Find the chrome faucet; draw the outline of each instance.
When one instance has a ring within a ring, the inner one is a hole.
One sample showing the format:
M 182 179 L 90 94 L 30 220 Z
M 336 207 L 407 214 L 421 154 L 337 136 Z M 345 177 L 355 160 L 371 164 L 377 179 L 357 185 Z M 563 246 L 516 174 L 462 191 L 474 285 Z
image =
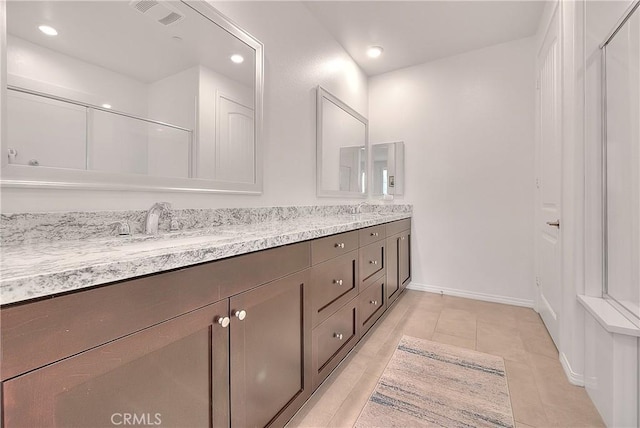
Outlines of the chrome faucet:
M 171 208 L 171 204 L 167 202 L 160 202 L 154 204 L 149 210 L 146 215 L 145 224 L 145 234 L 157 235 L 158 231 L 159 219 L 163 212 L 169 212 Z
M 370 205 L 372 204 L 368 201 L 364 201 L 360 203 L 359 203 L 355 210 L 356 215 L 357 214 L 361 214 L 362 212 L 362 207 L 365 205 Z

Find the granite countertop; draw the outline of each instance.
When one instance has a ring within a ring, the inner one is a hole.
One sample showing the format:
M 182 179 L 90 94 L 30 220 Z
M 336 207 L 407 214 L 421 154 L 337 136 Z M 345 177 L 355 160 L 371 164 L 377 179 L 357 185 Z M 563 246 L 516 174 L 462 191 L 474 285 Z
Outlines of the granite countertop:
M 150 274 L 307 240 L 411 217 L 411 212 L 349 214 L 329 216 L 305 216 L 292 219 L 245 224 L 237 224 L 152 236 L 140 235 L 67 241 L 59 241 L 3 246 L 1 250 L 0 271 L 0 297 L 3 305 Z

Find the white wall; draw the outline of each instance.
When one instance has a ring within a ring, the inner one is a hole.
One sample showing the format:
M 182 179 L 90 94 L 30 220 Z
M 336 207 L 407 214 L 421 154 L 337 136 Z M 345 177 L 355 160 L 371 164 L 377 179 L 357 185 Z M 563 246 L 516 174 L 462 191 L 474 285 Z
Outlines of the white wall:
M 405 142 L 406 159 L 405 202 L 414 204 L 413 285 L 458 290 L 481 297 L 532 305 L 534 296 L 532 286 L 533 266 L 534 136 L 534 99 L 535 89 L 533 40 L 529 38 L 506 43 L 370 78 L 370 139 L 372 143 L 401 140 Z
M 349 200 L 319 199 L 315 197 L 315 87 L 320 84 L 366 117 L 368 102 L 366 77 L 344 50 L 311 14 L 305 6 L 296 2 L 218 2 L 213 5 L 262 42 L 265 46 L 264 143 L 264 192 L 262 196 L 150 192 L 108 192 L 65 190 L 2 189 L 2 211 L 7 213 L 82 210 L 105 210 L 146 209 L 159 200 L 169 201 L 177 208 L 187 207 L 196 208 L 208 207 L 255 206 L 344 203 Z

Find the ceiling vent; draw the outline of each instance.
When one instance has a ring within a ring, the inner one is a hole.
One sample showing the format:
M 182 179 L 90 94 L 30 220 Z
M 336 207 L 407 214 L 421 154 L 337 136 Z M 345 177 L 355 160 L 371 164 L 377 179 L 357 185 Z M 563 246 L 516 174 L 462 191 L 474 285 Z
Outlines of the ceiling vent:
M 129 3 L 129 5 L 139 12 L 155 20 L 165 26 L 169 26 L 178 22 L 184 18 L 184 15 L 174 7 L 166 2 L 162 2 L 155 0 L 134 0 Z

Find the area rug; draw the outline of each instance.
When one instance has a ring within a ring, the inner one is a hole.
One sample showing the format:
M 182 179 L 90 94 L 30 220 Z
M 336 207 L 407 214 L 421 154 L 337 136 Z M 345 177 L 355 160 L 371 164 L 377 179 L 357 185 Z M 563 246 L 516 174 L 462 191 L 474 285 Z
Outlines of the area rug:
M 475 351 L 411 337 L 403 336 L 389 363 L 385 369 L 373 393 L 361 413 L 355 425 L 357 427 L 414 427 L 418 426 L 437 427 L 513 427 L 514 423 L 507 383 L 503 358 Z

